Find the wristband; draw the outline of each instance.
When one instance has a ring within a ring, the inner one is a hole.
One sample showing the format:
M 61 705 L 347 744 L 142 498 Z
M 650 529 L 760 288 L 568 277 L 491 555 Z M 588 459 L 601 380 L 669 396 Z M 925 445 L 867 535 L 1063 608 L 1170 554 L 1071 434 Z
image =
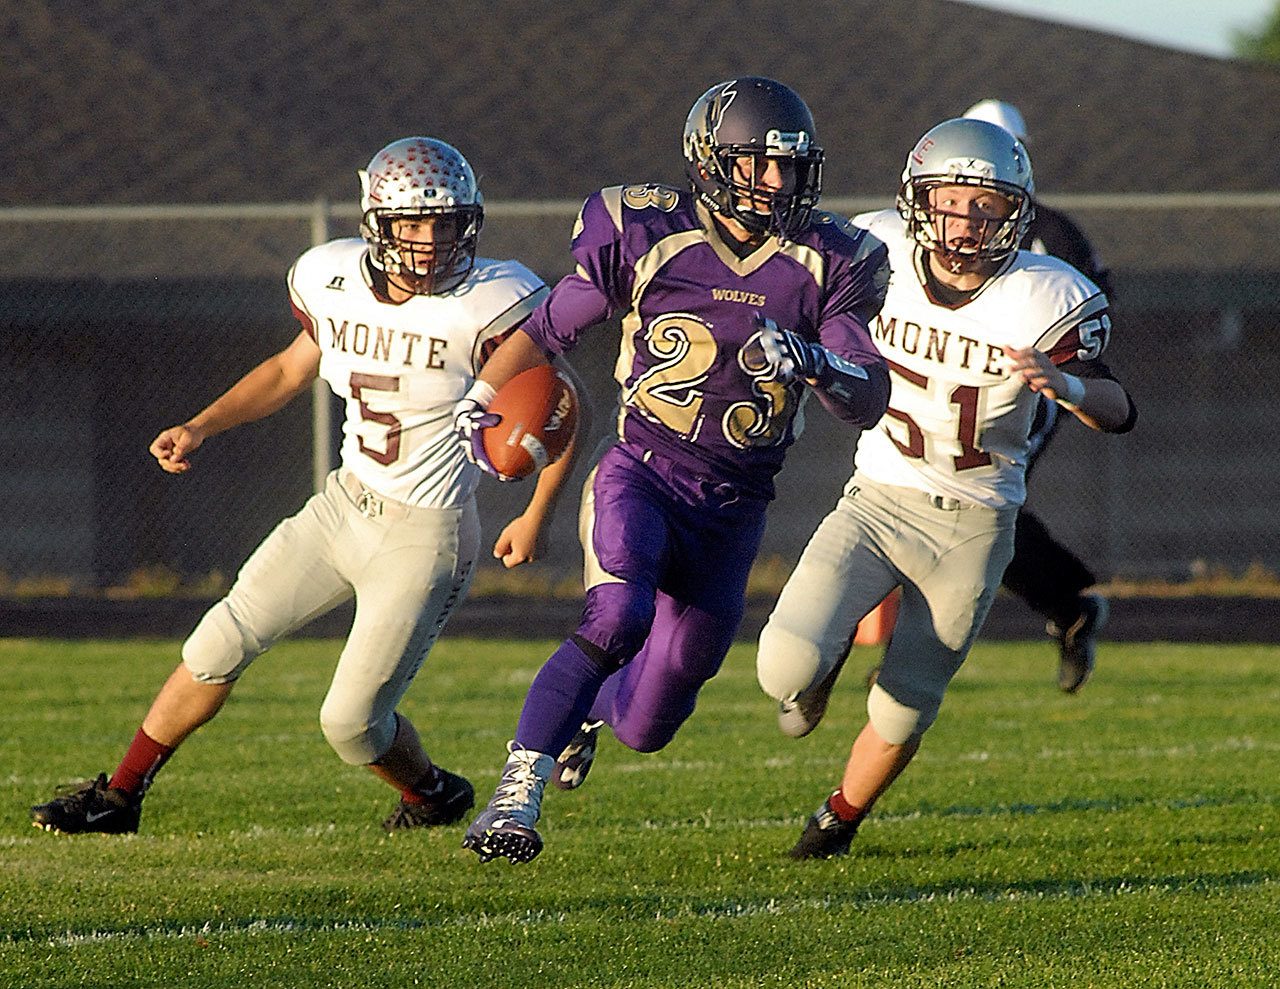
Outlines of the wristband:
M 479 409 L 486 410 L 496 395 L 496 390 L 493 385 L 488 382 L 477 379 L 463 397 L 463 399 L 473 401 Z
M 1057 397 L 1057 403 L 1071 411 L 1075 411 L 1085 396 L 1085 383 L 1080 377 L 1070 374 L 1064 373 L 1065 391 Z

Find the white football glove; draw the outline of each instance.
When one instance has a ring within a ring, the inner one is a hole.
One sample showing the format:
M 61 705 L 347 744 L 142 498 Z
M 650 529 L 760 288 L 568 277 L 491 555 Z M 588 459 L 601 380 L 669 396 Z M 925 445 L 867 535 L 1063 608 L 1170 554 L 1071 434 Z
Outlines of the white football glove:
M 515 480 L 499 472 L 489 460 L 484 448 L 482 430 L 500 423 L 502 417 L 494 413 L 487 412 L 487 407 L 497 393 L 490 383 L 477 380 L 453 409 L 453 428 L 462 449 L 468 460 L 483 471 L 500 480 Z

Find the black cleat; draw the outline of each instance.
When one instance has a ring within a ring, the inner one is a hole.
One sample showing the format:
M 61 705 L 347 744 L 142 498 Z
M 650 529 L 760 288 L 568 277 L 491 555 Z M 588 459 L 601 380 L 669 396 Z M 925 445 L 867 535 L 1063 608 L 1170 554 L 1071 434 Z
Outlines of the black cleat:
M 794 859 L 827 858 L 846 854 L 862 820 L 843 821 L 833 811 L 828 800 L 823 803 L 808 820 L 801 836 L 787 855 Z
M 1075 693 L 1083 687 L 1095 668 L 1097 636 L 1105 625 L 1109 614 L 1109 606 L 1106 599 L 1095 593 L 1081 596 L 1081 611 L 1079 617 L 1063 631 L 1052 619 L 1046 625 L 1046 633 L 1058 640 L 1060 655 L 1058 678 L 1059 689 L 1067 693 Z
M 439 776 L 435 791 L 421 794 L 428 799 L 428 803 L 418 804 L 402 800 L 389 816 L 383 821 L 382 827 L 389 832 L 408 829 L 453 824 L 460 820 L 474 804 L 474 791 L 471 783 L 463 777 L 436 766 Z
M 106 773 L 102 773 L 94 780 L 61 788 L 53 800 L 31 808 L 32 825 L 43 830 L 63 834 L 96 833 L 113 834 L 132 834 L 138 831 L 142 797 L 133 797 L 121 790 L 109 788 Z
M 572 790 L 582 786 L 595 759 L 600 729 L 604 726 L 604 721 L 586 721 L 562 752 L 556 761 L 552 777 L 552 781 L 557 788 L 564 790 Z

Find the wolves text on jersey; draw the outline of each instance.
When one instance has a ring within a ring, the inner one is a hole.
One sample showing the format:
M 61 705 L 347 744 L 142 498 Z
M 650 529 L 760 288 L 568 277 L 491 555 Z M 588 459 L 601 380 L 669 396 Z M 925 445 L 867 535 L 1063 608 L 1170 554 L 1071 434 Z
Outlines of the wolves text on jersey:
M 717 301 L 725 301 L 745 304 L 755 307 L 763 307 L 767 301 L 767 296 L 763 294 L 736 289 L 712 288 L 711 293 L 713 299 Z

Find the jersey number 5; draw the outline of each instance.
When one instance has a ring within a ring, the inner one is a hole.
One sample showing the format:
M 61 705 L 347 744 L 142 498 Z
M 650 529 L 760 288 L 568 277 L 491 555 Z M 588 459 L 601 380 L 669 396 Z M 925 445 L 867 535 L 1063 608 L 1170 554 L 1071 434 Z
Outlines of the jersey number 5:
M 360 452 L 386 467 L 395 462 L 400 454 L 402 424 L 396 416 L 387 412 L 372 411 L 361 395 L 364 390 L 395 392 L 399 390 L 400 377 L 359 373 L 351 373 L 349 385 L 352 396 L 359 404 L 362 419 L 368 422 L 375 422 L 387 427 L 384 449 L 380 450 L 367 446 L 362 435 L 358 439 Z

